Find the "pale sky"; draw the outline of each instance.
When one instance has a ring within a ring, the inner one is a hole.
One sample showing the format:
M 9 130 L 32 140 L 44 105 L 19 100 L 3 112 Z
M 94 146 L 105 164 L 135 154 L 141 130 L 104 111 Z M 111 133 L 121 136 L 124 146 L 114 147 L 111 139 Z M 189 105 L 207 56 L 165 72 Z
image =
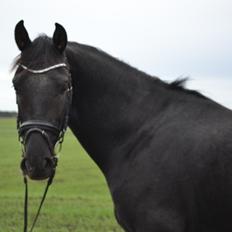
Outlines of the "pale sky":
M 197 90 L 232 109 L 232 25 L 232 0 L 119 0 L 115 1 L 107 0 L 71 0 L 67 1 L 57 0 L 42 0 L 38 1 L 26 0 L 0 0 L 0 28 L 1 32 L 0 55 L 0 110 L 16 110 L 15 97 L 11 82 L 12 75 L 9 74 L 10 63 L 19 52 L 14 41 L 14 27 L 19 20 L 24 19 L 25 25 L 32 40 L 40 33 L 45 33 L 50 36 L 53 34 L 55 21 L 61 23 L 66 29 L 70 40 L 95 46 L 148 73 L 159 77 L 164 80 L 173 80 L 181 76 L 189 76 L 190 80 L 187 86 Z

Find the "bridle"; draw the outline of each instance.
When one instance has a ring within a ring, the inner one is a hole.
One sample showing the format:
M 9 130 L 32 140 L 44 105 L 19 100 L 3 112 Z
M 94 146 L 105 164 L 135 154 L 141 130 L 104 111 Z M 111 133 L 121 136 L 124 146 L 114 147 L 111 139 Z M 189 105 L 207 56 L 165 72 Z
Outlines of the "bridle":
M 66 131 L 68 124 L 69 113 L 71 105 L 72 99 L 72 86 L 71 77 L 67 63 L 60 63 L 49 67 L 42 69 L 37 70 L 29 68 L 23 64 L 19 64 L 20 67 L 29 72 L 35 74 L 42 74 L 58 68 L 64 68 L 68 70 L 69 80 L 69 84 L 66 90 L 66 102 L 64 115 L 64 119 L 61 125 L 57 126 L 47 121 L 35 120 L 22 121 L 20 114 L 18 111 L 17 123 L 17 127 L 19 139 L 22 145 L 22 156 L 21 169 L 25 163 L 26 160 L 25 155 L 25 146 L 28 139 L 32 133 L 39 133 L 48 145 L 50 152 L 52 156 L 49 161 L 52 165 L 52 173 L 48 180 L 41 202 L 31 228 L 29 231 L 32 232 L 37 220 L 44 201 L 49 187 L 52 183 L 54 177 L 58 159 L 54 149 L 58 143 L 59 147 L 59 151 L 60 151 L 64 139 L 64 135 Z M 28 204 L 28 190 L 27 177 L 27 173 L 23 171 L 25 187 L 25 191 L 24 214 L 24 232 L 27 232 Z M 48 134 L 49 132 L 56 136 L 57 140 L 56 145 L 53 146 Z

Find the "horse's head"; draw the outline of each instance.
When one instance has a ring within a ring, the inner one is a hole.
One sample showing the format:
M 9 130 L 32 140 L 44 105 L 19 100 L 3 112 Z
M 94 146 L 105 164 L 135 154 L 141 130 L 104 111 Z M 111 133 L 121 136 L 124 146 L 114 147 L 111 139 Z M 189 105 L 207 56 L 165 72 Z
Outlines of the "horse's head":
M 62 140 L 67 125 L 67 121 L 71 99 L 71 80 L 68 66 L 65 54 L 65 49 L 67 42 L 67 37 L 65 29 L 60 25 L 56 23 L 56 28 L 52 39 L 45 36 L 41 36 L 31 42 L 22 20 L 15 26 L 15 40 L 17 45 L 21 52 L 20 57 L 17 62 L 17 68 L 13 80 L 13 84 L 16 91 L 18 108 L 18 131 L 24 147 L 23 158 L 21 166 L 24 173 L 33 179 L 45 179 L 51 176 L 56 165 L 56 161 L 54 149 L 56 143 Z

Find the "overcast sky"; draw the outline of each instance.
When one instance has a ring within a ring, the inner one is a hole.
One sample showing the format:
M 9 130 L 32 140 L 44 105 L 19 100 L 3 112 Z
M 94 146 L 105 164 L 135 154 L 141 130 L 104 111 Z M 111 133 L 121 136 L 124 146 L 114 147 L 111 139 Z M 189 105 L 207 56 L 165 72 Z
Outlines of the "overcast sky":
M 158 76 L 165 80 L 172 80 L 181 76 L 190 76 L 188 87 L 199 90 L 204 94 L 232 109 L 232 21 L 232 0 L 139 0 L 119 0 L 115 1 L 107 0 L 70 0 L 66 1 L 58 0 L 42 0 L 38 1 L 26 0 L 0 0 L 0 31 L 1 38 L 0 49 L 0 110 L 16 110 L 14 90 L 12 89 L 11 78 L 9 71 L 10 65 L 13 59 L 19 52 L 14 41 L 14 27 L 19 20 L 24 19 L 25 25 L 32 39 L 42 32 L 50 36 L 53 34 L 55 21 L 61 23 L 66 29 L 69 40 L 76 41 L 95 46 L 150 74 Z

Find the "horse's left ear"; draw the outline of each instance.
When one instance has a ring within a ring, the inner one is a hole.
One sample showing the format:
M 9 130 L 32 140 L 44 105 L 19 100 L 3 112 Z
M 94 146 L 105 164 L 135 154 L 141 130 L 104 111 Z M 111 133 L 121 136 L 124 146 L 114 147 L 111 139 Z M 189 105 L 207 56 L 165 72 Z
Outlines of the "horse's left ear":
M 55 31 L 53 35 L 53 42 L 58 51 L 62 53 L 65 49 L 67 44 L 67 34 L 63 26 L 57 23 L 55 23 Z

